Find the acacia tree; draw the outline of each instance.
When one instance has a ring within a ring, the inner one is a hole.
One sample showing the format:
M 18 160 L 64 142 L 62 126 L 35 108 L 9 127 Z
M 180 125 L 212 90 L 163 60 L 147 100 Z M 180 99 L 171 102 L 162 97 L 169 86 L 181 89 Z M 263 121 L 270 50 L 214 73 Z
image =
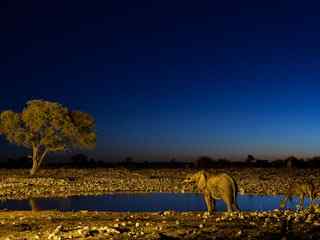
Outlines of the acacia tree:
M 26 106 L 21 113 L 17 113 L 10 110 L 4 111 L 0 113 L 0 135 L 3 134 L 9 142 L 31 149 L 32 149 L 32 160 L 33 164 L 29 174 L 33 175 L 37 172 L 46 155 L 50 152 L 62 152 L 67 150 L 76 148 L 87 149 L 91 149 L 95 147 L 96 140 L 95 125 L 95 121 L 93 117 L 87 113 L 76 111 L 70 111 L 59 103 L 41 100 L 32 100 L 27 102 Z

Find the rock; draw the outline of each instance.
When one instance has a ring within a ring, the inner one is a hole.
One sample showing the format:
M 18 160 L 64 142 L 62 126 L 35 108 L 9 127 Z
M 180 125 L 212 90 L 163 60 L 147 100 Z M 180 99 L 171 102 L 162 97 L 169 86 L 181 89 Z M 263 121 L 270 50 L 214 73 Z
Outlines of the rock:
M 320 222 L 319 221 L 315 221 L 314 223 L 313 221 L 313 225 L 318 226 L 320 226 Z
M 167 210 L 169 211 L 165 211 L 161 214 L 164 216 L 167 216 L 175 214 L 174 213 L 174 211 L 171 211 Z
M 265 223 L 270 223 L 271 222 L 271 218 L 267 217 L 269 218 L 265 218 Z
M 304 221 L 307 223 L 312 223 L 314 218 L 314 215 L 313 214 L 309 214 L 306 220 Z

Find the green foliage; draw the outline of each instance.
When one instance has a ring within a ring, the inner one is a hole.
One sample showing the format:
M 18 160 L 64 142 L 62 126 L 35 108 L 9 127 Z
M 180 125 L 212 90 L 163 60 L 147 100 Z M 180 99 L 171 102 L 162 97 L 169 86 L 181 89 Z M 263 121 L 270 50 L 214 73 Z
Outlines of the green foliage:
M 39 166 L 44 156 L 49 152 L 65 151 L 68 149 L 74 148 L 91 149 L 95 147 L 96 140 L 95 125 L 95 119 L 87 113 L 76 111 L 70 111 L 65 107 L 58 103 L 41 100 L 33 100 L 27 102 L 26 106 L 21 113 L 16 113 L 10 110 L 4 111 L 0 113 L 0 134 L 5 135 L 8 141 L 24 147 L 33 149 L 33 161 Z

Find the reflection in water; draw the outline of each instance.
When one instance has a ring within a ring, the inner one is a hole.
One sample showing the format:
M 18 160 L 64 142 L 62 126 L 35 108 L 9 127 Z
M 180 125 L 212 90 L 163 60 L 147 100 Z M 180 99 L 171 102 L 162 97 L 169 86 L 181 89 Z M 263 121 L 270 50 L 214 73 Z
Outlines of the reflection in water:
M 70 198 L 57 198 L 49 199 L 51 198 L 45 199 L 33 199 L 35 198 L 29 199 L 29 201 L 30 209 L 33 211 L 50 210 L 57 209 L 55 210 L 66 209 L 70 209 L 71 207 L 71 202 Z
M 32 211 L 37 211 L 41 210 L 37 203 L 38 202 L 34 199 L 30 199 L 29 201 L 30 207 Z
M 17 210 L 30 210 L 34 211 L 49 210 L 72 211 L 86 210 L 93 211 L 130 211 L 134 212 L 147 211 L 162 211 L 166 210 L 183 211 L 206 211 L 205 204 L 202 195 L 193 193 L 145 193 L 125 194 L 113 194 L 98 196 L 84 196 L 65 198 L 44 198 L 25 200 L 9 200 L 4 202 L 0 202 L 0 209 Z M 238 195 L 238 203 L 242 211 L 265 211 L 279 208 L 280 202 L 283 197 L 282 195 L 272 196 L 244 195 Z M 223 201 L 216 201 L 216 211 L 226 211 L 226 207 Z M 298 202 L 298 198 L 293 198 L 291 202 L 288 202 L 287 208 L 295 209 Z M 308 206 L 310 200 L 306 199 L 305 202 L 305 206 Z M 315 202 L 319 204 L 319 201 Z

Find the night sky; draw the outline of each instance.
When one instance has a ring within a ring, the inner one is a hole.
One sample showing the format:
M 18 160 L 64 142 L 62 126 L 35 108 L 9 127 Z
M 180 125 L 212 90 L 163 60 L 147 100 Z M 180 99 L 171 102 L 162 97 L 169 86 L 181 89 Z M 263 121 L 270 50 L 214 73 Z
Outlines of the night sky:
M 89 154 L 105 161 L 122 160 L 129 155 L 138 160 L 189 160 L 201 155 L 245 159 L 248 154 L 263 158 L 275 158 L 293 155 L 306 157 L 320 154 L 320 23 L 319 6 L 308 1 L 185 1 L 162 0 L 128 1 L 113 0 L 101 1 L 8 1 L 0 1 L 0 72 L 1 84 L 0 111 L 7 109 L 21 111 L 26 101 L 33 99 L 44 99 L 58 102 L 71 108 L 89 112 L 95 117 L 97 125 L 97 148 Z M 2 136 L 0 142 L 1 155 L 9 155 L 16 152 L 18 148 L 7 144 Z

